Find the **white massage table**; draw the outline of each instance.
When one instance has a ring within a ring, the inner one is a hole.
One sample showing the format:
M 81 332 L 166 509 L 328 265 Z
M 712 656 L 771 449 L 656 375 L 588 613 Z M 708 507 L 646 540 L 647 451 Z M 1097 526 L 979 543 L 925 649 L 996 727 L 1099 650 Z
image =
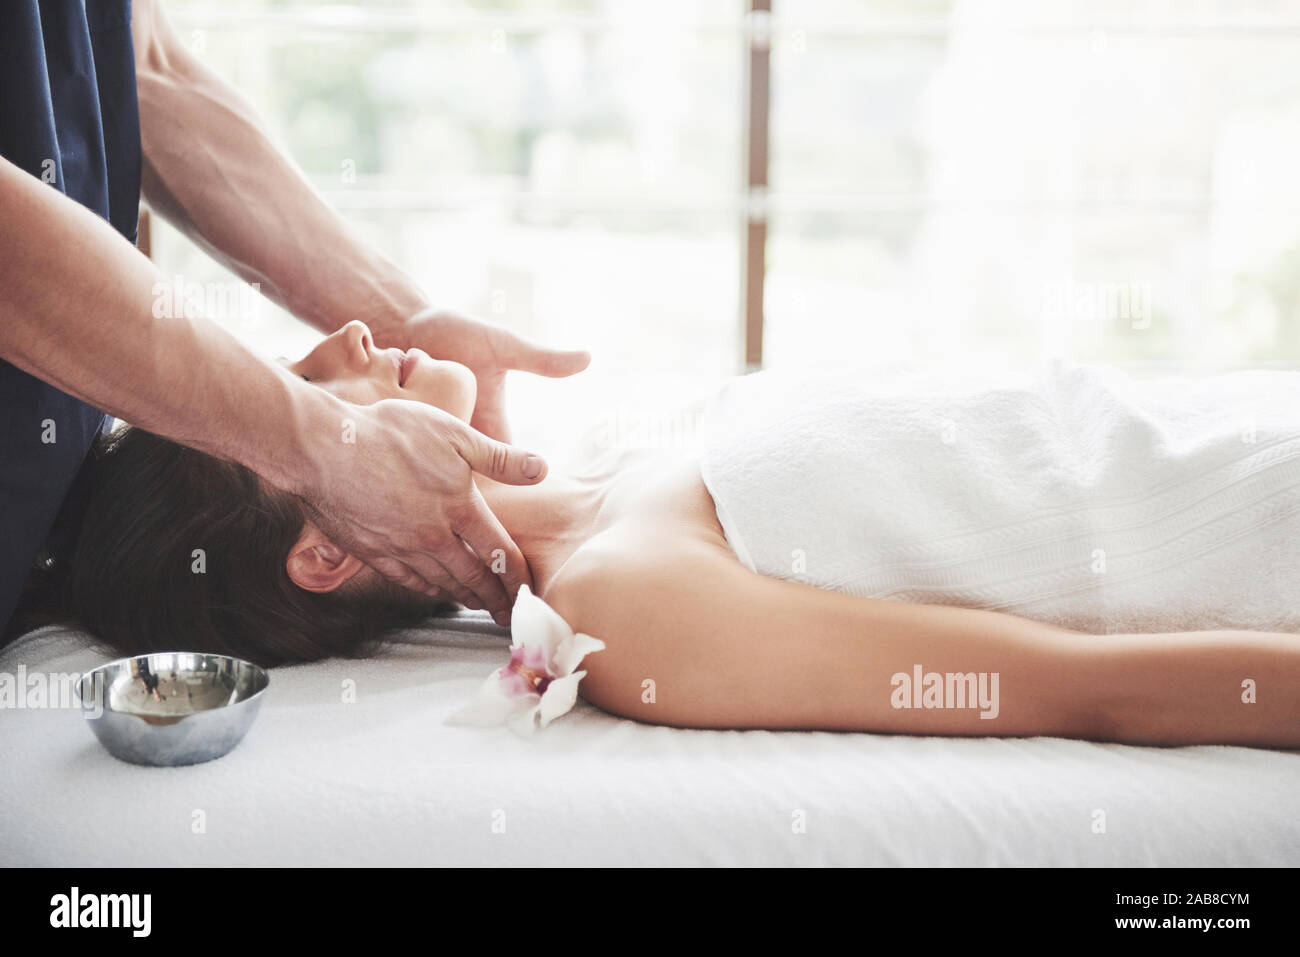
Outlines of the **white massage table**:
M 383 657 L 276 669 L 260 715 L 240 747 L 215 763 L 182 768 L 141 768 L 116 761 L 100 747 L 77 710 L 0 710 L 0 863 L 8 865 L 433 865 L 558 864 L 663 865 L 1298 865 L 1300 857 L 1300 753 L 1225 747 L 1154 749 L 1050 739 L 953 739 L 855 734 L 686 731 L 616 719 L 583 704 L 529 742 L 503 730 L 483 731 L 445 726 L 443 721 L 505 657 L 505 635 L 482 614 L 467 613 L 403 635 Z M 0 671 L 78 672 L 110 658 L 73 631 L 45 629 L 24 636 L 0 654 Z M 356 703 L 342 703 L 344 680 L 355 680 Z

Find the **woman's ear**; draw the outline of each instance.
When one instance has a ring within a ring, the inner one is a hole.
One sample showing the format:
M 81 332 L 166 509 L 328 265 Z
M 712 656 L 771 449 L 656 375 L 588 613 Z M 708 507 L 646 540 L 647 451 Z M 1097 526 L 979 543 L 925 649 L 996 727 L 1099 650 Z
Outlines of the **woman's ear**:
M 286 570 L 289 577 L 297 586 L 309 592 L 324 593 L 334 591 L 364 567 L 364 563 L 335 544 L 311 523 L 307 522 L 286 560 Z

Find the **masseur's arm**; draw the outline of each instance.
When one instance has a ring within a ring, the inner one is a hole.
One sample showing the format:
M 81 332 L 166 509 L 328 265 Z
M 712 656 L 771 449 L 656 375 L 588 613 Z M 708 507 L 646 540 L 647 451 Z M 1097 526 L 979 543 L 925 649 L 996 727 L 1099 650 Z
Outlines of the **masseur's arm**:
M 429 306 L 426 297 L 404 273 L 358 237 L 352 226 L 317 194 L 284 151 L 277 147 L 249 101 L 185 48 L 155 0 L 135 0 L 132 17 L 143 156 L 143 192 L 148 203 L 213 256 L 299 318 L 328 334 L 354 318 L 364 321 L 379 338 L 384 330 Z
M 0 158 L 0 235 L 6 237 L 5 255 L 0 258 L 0 357 L 109 413 L 187 445 L 247 465 L 275 485 L 299 495 L 328 516 L 339 542 L 385 575 L 410 587 L 447 593 L 473 605 L 473 598 L 504 616 L 510 607 L 503 582 L 486 570 L 496 548 L 504 551 L 510 591 L 529 578 L 525 561 L 472 485 L 471 469 L 514 484 L 528 484 L 543 477 L 545 464 L 484 436 L 430 405 L 391 400 L 363 408 L 347 404 L 251 353 L 220 327 L 204 319 L 153 317 L 154 287 L 165 279 L 155 266 L 98 216 Z
M 542 349 L 499 327 L 431 307 L 424 293 L 397 267 L 359 238 L 354 228 L 318 195 L 287 154 L 276 145 L 249 101 L 184 47 L 155 0 L 137 0 L 132 14 L 144 165 L 143 188 L 148 203 L 208 252 L 302 320 L 328 334 L 355 318 L 366 322 L 380 347 L 419 348 L 436 357 L 461 362 L 475 373 L 479 388 L 472 426 L 499 440 L 510 441 L 504 413 L 504 383 L 507 370 L 517 369 L 548 376 L 567 376 L 582 370 L 590 360 L 586 352 Z

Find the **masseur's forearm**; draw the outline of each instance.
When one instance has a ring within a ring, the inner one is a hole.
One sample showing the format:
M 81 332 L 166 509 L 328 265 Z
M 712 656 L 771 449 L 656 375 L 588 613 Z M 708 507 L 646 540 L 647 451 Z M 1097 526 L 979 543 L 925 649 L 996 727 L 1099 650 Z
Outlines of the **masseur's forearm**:
M 354 318 L 367 322 L 382 345 L 399 344 L 402 322 L 429 305 L 421 290 L 400 270 L 360 239 L 353 228 L 318 195 L 288 156 L 275 145 L 250 103 L 181 44 L 157 3 L 142 0 L 134 11 L 145 196 L 151 206 L 247 281 L 260 283 L 263 293 L 321 331 L 330 332 Z
M 164 278 L 154 265 L 98 216 L 0 158 L 0 234 L 10 238 L 0 262 L 0 358 L 109 413 L 205 452 L 244 463 L 286 490 L 298 491 L 311 456 L 305 437 L 333 433 L 344 414 L 342 402 L 252 354 L 220 326 L 204 319 L 154 318 L 154 286 Z

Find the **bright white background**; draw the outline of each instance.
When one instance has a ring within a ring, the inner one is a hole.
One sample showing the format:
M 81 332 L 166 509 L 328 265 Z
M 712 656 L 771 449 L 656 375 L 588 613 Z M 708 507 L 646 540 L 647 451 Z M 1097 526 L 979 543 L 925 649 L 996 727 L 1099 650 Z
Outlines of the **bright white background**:
M 1295 363 L 1300 357 L 1300 3 L 1295 0 L 775 0 L 765 361 L 768 366 L 936 361 L 1013 366 L 1055 354 L 1153 368 Z M 185 41 L 251 98 L 324 195 L 439 300 L 548 343 L 589 347 L 597 357 L 590 372 L 568 383 L 511 382 L 518 438 L 548 452 L 603 416 L 633 416 L 743 370 L 741 283 L 744 69 L 748 39 L 743 0 L 448 0 L 298 4 L 251 0 L 166 0 Z M 297 354 L 316 337 L 267 306 L 231 325 L 268 354 Z M 228 278 L 169 229 L 157 229 L 154 253 L 165 272 L 200 281 Z

